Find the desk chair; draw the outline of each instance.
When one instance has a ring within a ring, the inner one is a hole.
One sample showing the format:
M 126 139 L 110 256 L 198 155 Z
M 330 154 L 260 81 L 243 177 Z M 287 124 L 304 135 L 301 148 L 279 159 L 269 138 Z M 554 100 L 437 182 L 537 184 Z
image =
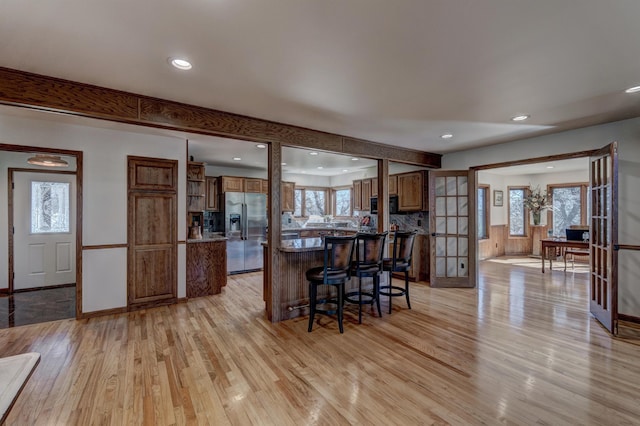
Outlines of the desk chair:
M 328 315 L 337 314 L 340 334 L 344 332 L 343 327 L 343 311 L 345 288 L 345 284 L 351 277 L 351 265 L 356 236 L 341 236 L 339 237 L 327 236 L 324 239 L 324 261 L 323 266 L 314 267 L 306 271 L 306 277 L 309 282 L 309 300 L 310 312 L 308 328 L 308 332 L 311 332 L 315 315 L 317 313 Z M 318 286 L 325 285 L 336 287 L 337 293 L 335 298 L 317 299 Z M 335 305 L 335 309 L 318 309 L 318 305 L 330 304 Z
M 567 265 L 567 257 L 571 255 L 572 269 L 573 271 L 575 268 L 575 256 L 580 256 L 589 258 L 590 254 L 588 250 L 584 250 L 572 248 L 567 248 L 564 253 L 564 270 L 566 273 Z
M 345 300 L 350 303 L 358 304 L 358 318 L 360 324 L 362 321 L 362 305 L 367 304 L 372 305 L 376 303 L 379 316 L 382 316 L 381 312 L 379 292 L 379 283 L 382 270 L 384 247 L 387 232 L 374 234 L 361 233 L 357 234 L 356 249 L 356 258 L 352 263 L 351 273 L 359 279 L 358 290 L 347 293 Z M 363 290 L 362 283 L 364 278 L 373 278 L 373 287 L 371 291 Z
M 411 309 L 409 293 L 409 271 L 411 267 L 412 255 L 415 239 L 417 232 L 403 232 L 397 231 L 395 234 L 392 257 L 383 259 L 383 270 L 389 272 L 389 285 L 380 287 L 380 294 L 389 297 L 389 315 L 392 311 L 392 297 L 405 296 L 408 308 Z M 392 276 L 393 272 L 404 272 L 405 280 L 405 284 L 404 288 L 392 285 Z

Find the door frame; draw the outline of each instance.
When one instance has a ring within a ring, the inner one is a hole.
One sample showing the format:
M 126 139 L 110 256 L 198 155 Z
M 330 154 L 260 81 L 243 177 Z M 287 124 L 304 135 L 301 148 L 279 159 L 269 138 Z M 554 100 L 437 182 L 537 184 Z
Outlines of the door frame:
M 7 185 L 8 225 L 7 229 L 8 239 L 8 290 L 10 294 L 13 293 L 14 252 L 14 239 L 12 230 L 14 221 L 13 216 L 13 191 L 12 184 L 14 172 L 34 172 L 68 174 L 75 174 L 76 178 L 76 227 L 75 231 L 76 235 L 76 247 L 75 252 L 76 268 L 76 303 L 75 310 L 76 312 L 75 319 L 81 318 L 82 314 L 82 220 L 82 202 L 83 198 L 82 191 L 82 180 L 83 152 L 72 150 L 18 145 L 0 144 L 0 151 L 4 151 L 30 153 L 44 153 L 74 157 L 76 162 L 76 172 L 56 170 L 23 168 L 8 168 Z
M 592 157 L 596 156 L 602 151 L 602 147 L 597 149 L 589 150 L 539 157 L 495 163 L 471 167 L 468 169 L 475 174 L 475 187 L 474 191 L 477 192 L 478 184 L 477 173 L 481 170 L 487 170 L 512 166 L 533 164 L 554 161 L 579 158 L 584 158 L 588 160 Z M 479 266 L 479 262 L 477 258 L 478 252 L 478 241 L 477 237 L 472 239 L 475 247 L 476 259 L 476 276 L 477 276 Z M 475 199 L 473 206 L 470 206 L 470 209 L 476 209 Z M 586 218 L 591 222 L 591 218 Z M 589 294 L 589 298 L 591 298 L 591 294 Z M 617 305 L 617 300 L 615 302 Z M 605 145 L 609 146 L 610 144 Z

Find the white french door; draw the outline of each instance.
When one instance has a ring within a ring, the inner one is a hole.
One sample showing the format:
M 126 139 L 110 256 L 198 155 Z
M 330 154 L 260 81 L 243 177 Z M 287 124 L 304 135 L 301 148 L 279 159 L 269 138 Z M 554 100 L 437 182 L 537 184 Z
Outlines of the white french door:
M 76 204 L 76 176 L 72 174 L 14 171 L 12 195 L 13 207 L 13 290 L 68 284 L 76 283 Z
M 430 286 L 435 287 L 476 287 L 476 255 L 475 248 L 476 224 L 475 209 L 471 208 L 475 203 L 475 172 L 465 170 L 463 171 L 429 171 L 430 228 L 431 232 L 430 245 L 431 252 L 430 261 Z
M 613 334 L 617 334 L 618 311 L 618 262 L 617 251 L 613 248 L 618 244 L 617 213 L 618 200 L 617 157 L 617 143 L 613 142 L 600 150 L 590 158 L 590 194 L 591 206 L 590 229 L 590 311 L 599 322 Z

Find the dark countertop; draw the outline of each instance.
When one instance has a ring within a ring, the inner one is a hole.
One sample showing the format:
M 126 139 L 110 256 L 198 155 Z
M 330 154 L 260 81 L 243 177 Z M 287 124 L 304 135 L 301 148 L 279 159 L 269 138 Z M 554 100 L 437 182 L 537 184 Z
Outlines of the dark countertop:
M 229 238 L 222 236 L 218 235 L 214 235 L 209 237 L 204 237 L 201 239 L 189 239 L 188 238 L 187 243 L 197 243 L 216 242 L 223 242 L 227 240 Z
M 324 250 L 324 244 L 322 238 L 297 238 L 299 239 L 282 240 L 281 243 L 280 251 L 285 252 L 289 252 L 293 253 L 300 252 L 321 251 Z M 267 248 L 267 243 L 263 241 L 262 246 Z
M 324 250 L 324 243 L 322 238 L 298 238 L 300 239 L 283 240 L 281 243 L 280 251 L 285 252 L 301 252 L 316 251 L 320 251 Z

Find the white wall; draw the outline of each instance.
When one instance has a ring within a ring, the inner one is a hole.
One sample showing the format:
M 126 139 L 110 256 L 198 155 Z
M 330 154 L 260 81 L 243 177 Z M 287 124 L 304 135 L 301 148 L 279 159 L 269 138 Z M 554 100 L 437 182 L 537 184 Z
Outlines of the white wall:
M 588 168 L 589 159 L 584 158 L 584 169 L 567 172 L 518 175 L 505 175 L 492 173 L 493 169 L 488 171 L 484 170 L 478 172 L 478 184 L 490 185 L 490 201 L 491 205 L 490 216 L 490 225 L 504 225 L 508 224 L 507 190 L 509 186 L 515 186 L 538 187 L 543 190 L 546 190 L 548 184 L 580 183 L 589 181 Z M 493 194 L 494 190 L 502 190 L 504 198 L 503 207 L 493 206 Z M 541 217 L 541 224 L 546 225 L 548 215 L 544 214 Z
M 137 128 L 122 126 L 125 130 L 91 127 L 96 121 L 88 119 L 81 120 L 81 125 L 53 121 L 50 116 L 28 117 L 0 114 L 0 143 L 4 144 L 56 148 L 83 151 L 83 245 L 127 244 L 127 155 L 174 159 L 179 161 L 179 177 L 178 200 L 185 200 L 186 182 L 185 139 L 144 134 Z M 84 250 L 83 255 L 83 313 L 126 306 L 126 249 Z M 0 187 L 5 189 L 0 192 L 0 241 L 7 242 L 7 218 L 6 175 L 5 171 Z M 178 285 L 178 297 L 186 297 L 185 255 L 187 249 L 183 243 L 178 249 L 179 268 Z M 178 220 L 178 240 L 186 240 L 186 226 L 179 226 L 186 223 L 186 203 L 179 203 Z M 0 259 L 6 267 L 6 247 Z
M 512 161 L 601 148 L 613 141 L 618 141 L 619 157 L 618 231 L 620 244 L 640 245 L 640 179 L 640 117 L 627 120 L 579 129 L 575 130 L 476 149 L 447 154 L 442 157 L 442 169 L 455 170 L 507 161 Z M 619 252 L 619 313 L 640 317 L 640 289 L 638 285 L 640 274 L 640 252 L 623 251 Z

